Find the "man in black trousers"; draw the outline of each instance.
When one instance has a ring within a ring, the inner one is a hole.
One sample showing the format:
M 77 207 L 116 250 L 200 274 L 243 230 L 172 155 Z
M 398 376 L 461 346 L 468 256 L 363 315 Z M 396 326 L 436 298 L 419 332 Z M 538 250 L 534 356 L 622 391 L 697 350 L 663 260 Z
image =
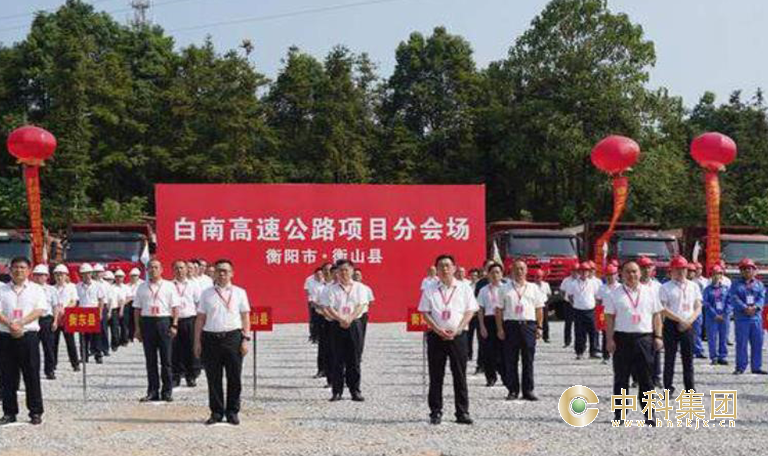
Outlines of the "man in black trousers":
M 345 383 L 349 390 L 353 401 L 360 402 L 364 401 L 360 388 L 361 371 L 360 366 L 360 358 L 363 336 L 363 330 L 360 318 L 370 297 L 367 287 L 360 283 L 352 280 L 354 265 L 350 260 L 342 259 L 336 262 L 338 282 L 325 287 L 319 299 L 319 304 L 323 309 L 325 315 L 331 318 L 330 326 L 331 354 L 331 377 L 332 393 L 331 402 L 341 401 Z
M 2 401 L 3 415 L 0 419 L 0 425 L 6 425 L 15 422 L 19 411 L 17 395 L 20 379 L 23 375 L 26 395 L 26 403 L 32 425 L 42 424 L 43 400 L 40 379 L 40 344 L 38 334 L 40 327 L 38 321 L 46 309 L 46 294 L 42 287 L 28 280 L 31 268 L 30 261 L 22 257 L 13 258 L 10 264 L 11 274 L 11 282 L 0 285 L 0 378 L 2 378 Z
M 172 283 L 162 278 L 163 267 L 159 260 L 153 258 L 148 265 L 148 272 L 149 280 L 138 287 L 134 303 L 134 311 L 136 327 L 136 338 L 143 343 L 148 380 L 147 394 L 139 400 L 142 402 L 162 400 L 168 402 L 172 402 L 172 368 L 171 364 L 172 338 L 176 336 L 178 328 L 179 299 Z M 158 356 L 160 363 L 160 374 L 158 374 Z M 162 391 L 160 391 L 161 385 L 161 379 L 162 375 Z
M 222 421 L 226 417 L 228 424 L 239 425 L 240 398 L 242 386 L 242 361 L 248 350 L 250 323 L 250 304 L 245 290 L 232 284 L 234 274 L 232 262 L 223 258 L 215 263 L 215 277 L 214 286 L 202 291 L 195 327 L 195 343 L 194 348 L 195 356 L 202 358 L 208 383 L 210 416 L 205 424 L 211 425 Z M 226 375 L 227 386 L 226 403 L 224 398 L 223 381 L 223 374 Z
M 195 387 L 198 373 L 196 369 L 196 357 L 194 353 L 194 328 L 197 315 L 197 306 L 199 302 L 201 291 L 198 286 L 197 282 L 188 279 L 187 263 L 182 260 L 177 260 L 173 263 L 174 275 L 173 284 L 180 300 L 178 331 L 173 341 L 172 352 L 173 380 L 174 388 L 179 386 L 183 375 L 188 387 Z
M 456 422 L 460 424 L 473 424 L 469 411 L 469 402 L 466 375 L 466 369 L 468 358 L 468 346 L 466 333 L 470 321 L 479 308 L 473 291 L 469 285 L 459 281 L 454 277 L 456 266 L 454 258 L 450 255 L 439 255 L 435 262 L 439 279 L 437 283 L 429 285 L 423 289 L 418 309 L 423 315 L 429 327 L 427 335 L 427 350 L 429 369 L 429 392 L 430 424 L 437 425 L 441 423 L 443 404 L 443 383 L 445 372 L 445 363 L 449 359 L 453 380 Z

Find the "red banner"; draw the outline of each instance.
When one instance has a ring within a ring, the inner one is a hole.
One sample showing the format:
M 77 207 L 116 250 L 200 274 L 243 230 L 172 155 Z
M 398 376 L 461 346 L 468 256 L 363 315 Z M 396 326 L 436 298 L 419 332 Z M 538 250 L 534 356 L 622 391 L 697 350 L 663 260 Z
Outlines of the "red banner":
M 44 263 L 44 251 L 43 228 L 41 212 L 39 171 L 39 166 L 34 166 L 24 165 L 24 174 L 26 185 L 27 199 L 29 212 L 33 253 L 33 260 L 35 264 Z
M 706 255 L 706 269 L 708 276 L 711 272 L 711 270 L 720 260 L 720 188 L 717 172 L 711 171 L 705 172 L 705 189 L 707 213 L 707 232 Z
M 269 332 L 273 330 L 272 307 L 256 307 L 251 310 L 250 317 L 250 327 L 251 331 Z
M 604 267 L 605 253 L 605 245 L 610 239 L 614 231 L 616 224 L 620 218 L 625 207 L 628 194 L 628 178 L 624 176 L 614 176 L 613 181 L 613 213 L 609 227 L 603 235 L 599 237 L 595 244 L 594 250 L 595 254 L 594 261 L 597 267 L 597 272 L 598 276 L 602 276 L 602 271 Z
M 305 280 L 323 263 L 346 257 L 362 269 L 363 282 L 373 290 L 375 301 L 370 308 L 370 320 L 380 322 L 400 322 L 408 307 L 418 303 L 421 283 L 436 256 L 445 253 L 453 254 L 459 264 L 468 268 L 481 266 L 485 251 L 485 186 L 444 186 L 265 184 L 161 185 L 156 185 L 158 255 L 170 276 L 171 260 L 200 257 L 210 261 L 226 257 L 234 262 L 234 282 L 247 290 L 250 300 L 273 308 L 274 323 L 305 322 L 308 318 Z
M 407 332 L 424 332 L 429 330 L 429 327 L 423 314 L 414 307 L 409 307 L 407 310 L 406 328 Z
M 606 331 L 606 326 L 604 309 L 604 305 L 596 305 L 594 315 L 595 322 L 595 326 L 597 331 Z
M 99 308 L 66 307 L 64 315 L 64 330 L 68 333 L 87 333 L 92 334 L 101 332 Z

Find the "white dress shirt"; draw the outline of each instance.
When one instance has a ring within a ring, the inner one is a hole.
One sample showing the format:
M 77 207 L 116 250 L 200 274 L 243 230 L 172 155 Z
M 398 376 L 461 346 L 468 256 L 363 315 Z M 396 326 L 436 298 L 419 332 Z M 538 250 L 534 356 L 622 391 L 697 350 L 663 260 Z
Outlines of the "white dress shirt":
M 228 332 L 238 330 L 247 330 L 250 328 L 243 328 L 241 314 L 251 310 L 249 300 L 244 289 L 231 284 L 223 288 L 218 286 L 210 287 L 205 290 L 201 293 L 197 312 L 206 316 L 205 323 L 202 331 L 215 333 Z
M 646 284 L 639 284 L 636 291 L 622 285 L 612 291 L 604 301 L 605 315 L 615 315 L 614 331 L 630 333 L 653 333 L 653 318 L 654 314 L 662 311 L 662 307 L 658 297 L 652 285 Z
M 39 285 L 28 280 L 26 280 L 20 287 L 16 287 L 12 282 L 5 284 L 0 284 L 0 310 L 5 318 L 13 322 L 24 318 L 34 311 L 38 310 L 45 311 L 48 307 L 48 300 L 45 290 Z M 38 319 L 36 319 L 24 326 L 23 331 L 39 331 L 39 326 Z M 0 332 L 6 333 L 10 333 L 10 327 L 0 323 Z
M 133 305 L 134 309 L 141 309 L 141 317 L 168 317 L 172 316 L 172 309 L 180 306 L 179 298 L 172 283 L 161 278 L 156 284 L 149 281 L 142 283 L 137 290 Z
M 449 287 L 439 281 L 423 290 L 418 308 L 419 312 L 429 314 L 434 323 L 442 329 L 456 332 L 467 311 L 476 312 L 479 307 L 473 291 L 466 283 L 454 280 Z

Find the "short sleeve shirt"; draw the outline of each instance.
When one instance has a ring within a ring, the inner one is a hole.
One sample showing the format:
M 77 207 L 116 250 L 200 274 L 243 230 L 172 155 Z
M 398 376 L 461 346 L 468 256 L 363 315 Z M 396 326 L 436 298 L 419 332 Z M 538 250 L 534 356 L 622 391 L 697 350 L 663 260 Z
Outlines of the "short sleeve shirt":
M 503 308 L 503 319 L 513 321 L 536 321 L 536 309 L 545 307 L 545 299 L 539 288 L 536 284 L 527 281 L 520 286 L 513 281 L 508 284 L 503 293 L 499 308 Z
M 98 307 L 99 301 L 106 302 L 106 299 L 103 288 L 97 283 L 92 281 L 91 283 L 87 284 L 81 282 L 77 284 L 77 290 L 79 306 L 85 308 L 93 308 Z
M 429 314 L 435 324 L 444 330 L 457 331 L 467 311 L 476 312 L 479 308 L 473 290 L 465 283 L 454 280 L 451 286 L 447 286 L 439 281 L 423 290 L 418 308 L 418 312 Z
M 242 327 L 242 322 L 241 313 L 250 312 L 250 304 L 247 294 L 244 289 L 230 284 L 228 287 L 223 287 L 216 286 L 208 288 L 201 293 L 197 312 L 206 316 L 205 324 L 202 331 L 216 333 L 247 329 Z
M 22 319 L 31 313 L 37 310 L 45 311 L 48 306 L 48 300 L 45 290 L 39 285 L 28 280 L 20 287 L 14 287 L 13 281 L 6 284 L 0 284 L 0 310 L 6 319 L 13 321 Z M 24 331 L 39 331 L 39 324 L 37 319 L 36 319 L 23 327 Z M 4 324 L 0 324 L 0 332 L 6 333 L 10 333 L 10 328 Z
M 647 284 L 639 284 L 635 291 L 623 285 L 617 288 L 610 293 L 604 303 L 605 307 L 605 314 L 614 315 L 615 321 L 614 330 L 619 332 L 634 333 L 651 333 L 653 329 L 653 318 L 654 314 L 662 311 L 662 306 L 652 286 Z
M 177 293 L 180 302 L 179 317 L 184 318 L 195 317 L 197 314 L 197 306 L 200 300 L 200 296 L 201 292 L 197 282 L 191 280 L 187 280 L 182 283 L 174 280 L 173 283 L 174 288 Z
M 60 306 L 64 307 L 70 307 L 75 305 L 78 299 L 77 289 L 75 285 L 71 283 L 67 283 L 60 287 L 58 286 L 54 287 L 58 296 L 58 301 Z
M 681 282 L 671 280 L 661 286 L 659 295 L 662 306 L 668 311 L 680 318 L 686 320 L 690 319 L 694 314 L 696 301 L 701 302 L 702 296 L 698 283 L 686 279 Z
M 370 298 L 370 294 L 366 286 L 358 282 L 352 282 L 351 287 L 347 290 L 339 283 L 335 283 L 325 287 L 319 298 L 318 305 L 332 308 L 341 315 L 346 317 L 352 314 L 355 310 L 357 306 L 363 306 L 364 309 L 368 303 Z
M 170 317 L 172 314 L 172 308 L 180 306 L 180 301 L 173 285 L 170 281 L 162 279 L 154 284 L 149 281 L 142 283 L 137 290 L 133 305 L 135 309 L 140 309 L 142 317 Z
M 479 307 L 483 309 L 483 316 L 491 316 L 495 315 L 495 311 L 501 299 L 505 284 L 501 283 L 497 286 L 490 283 L 481 289 L 477 297 Z
M 596 296 L 600 286 L 599 282 L 588 278 L 584 280 L 579 279 L 574 281 L 570 286 L 572 297 L 573 295 L 573 308 L 579 310 L 593 310 L 596 304 Z

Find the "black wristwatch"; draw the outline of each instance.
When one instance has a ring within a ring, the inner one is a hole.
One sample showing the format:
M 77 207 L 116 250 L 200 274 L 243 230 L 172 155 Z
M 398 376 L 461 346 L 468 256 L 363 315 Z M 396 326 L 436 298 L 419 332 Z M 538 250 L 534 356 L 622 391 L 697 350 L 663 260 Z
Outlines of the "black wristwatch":
M 178 329 L 178 325 L 177 324 L 173 324 L 169 327 L 173 329 Z
M 246 341 L 251 341 L 251 337 L 246 334 L 247 333 L 242 333 L 243 337 L 243 340 Z
M 655 339 L 663 340 L 663 336 L 658 335 L 654 334 L 653 338 L 654 336 L 654 340 Z

